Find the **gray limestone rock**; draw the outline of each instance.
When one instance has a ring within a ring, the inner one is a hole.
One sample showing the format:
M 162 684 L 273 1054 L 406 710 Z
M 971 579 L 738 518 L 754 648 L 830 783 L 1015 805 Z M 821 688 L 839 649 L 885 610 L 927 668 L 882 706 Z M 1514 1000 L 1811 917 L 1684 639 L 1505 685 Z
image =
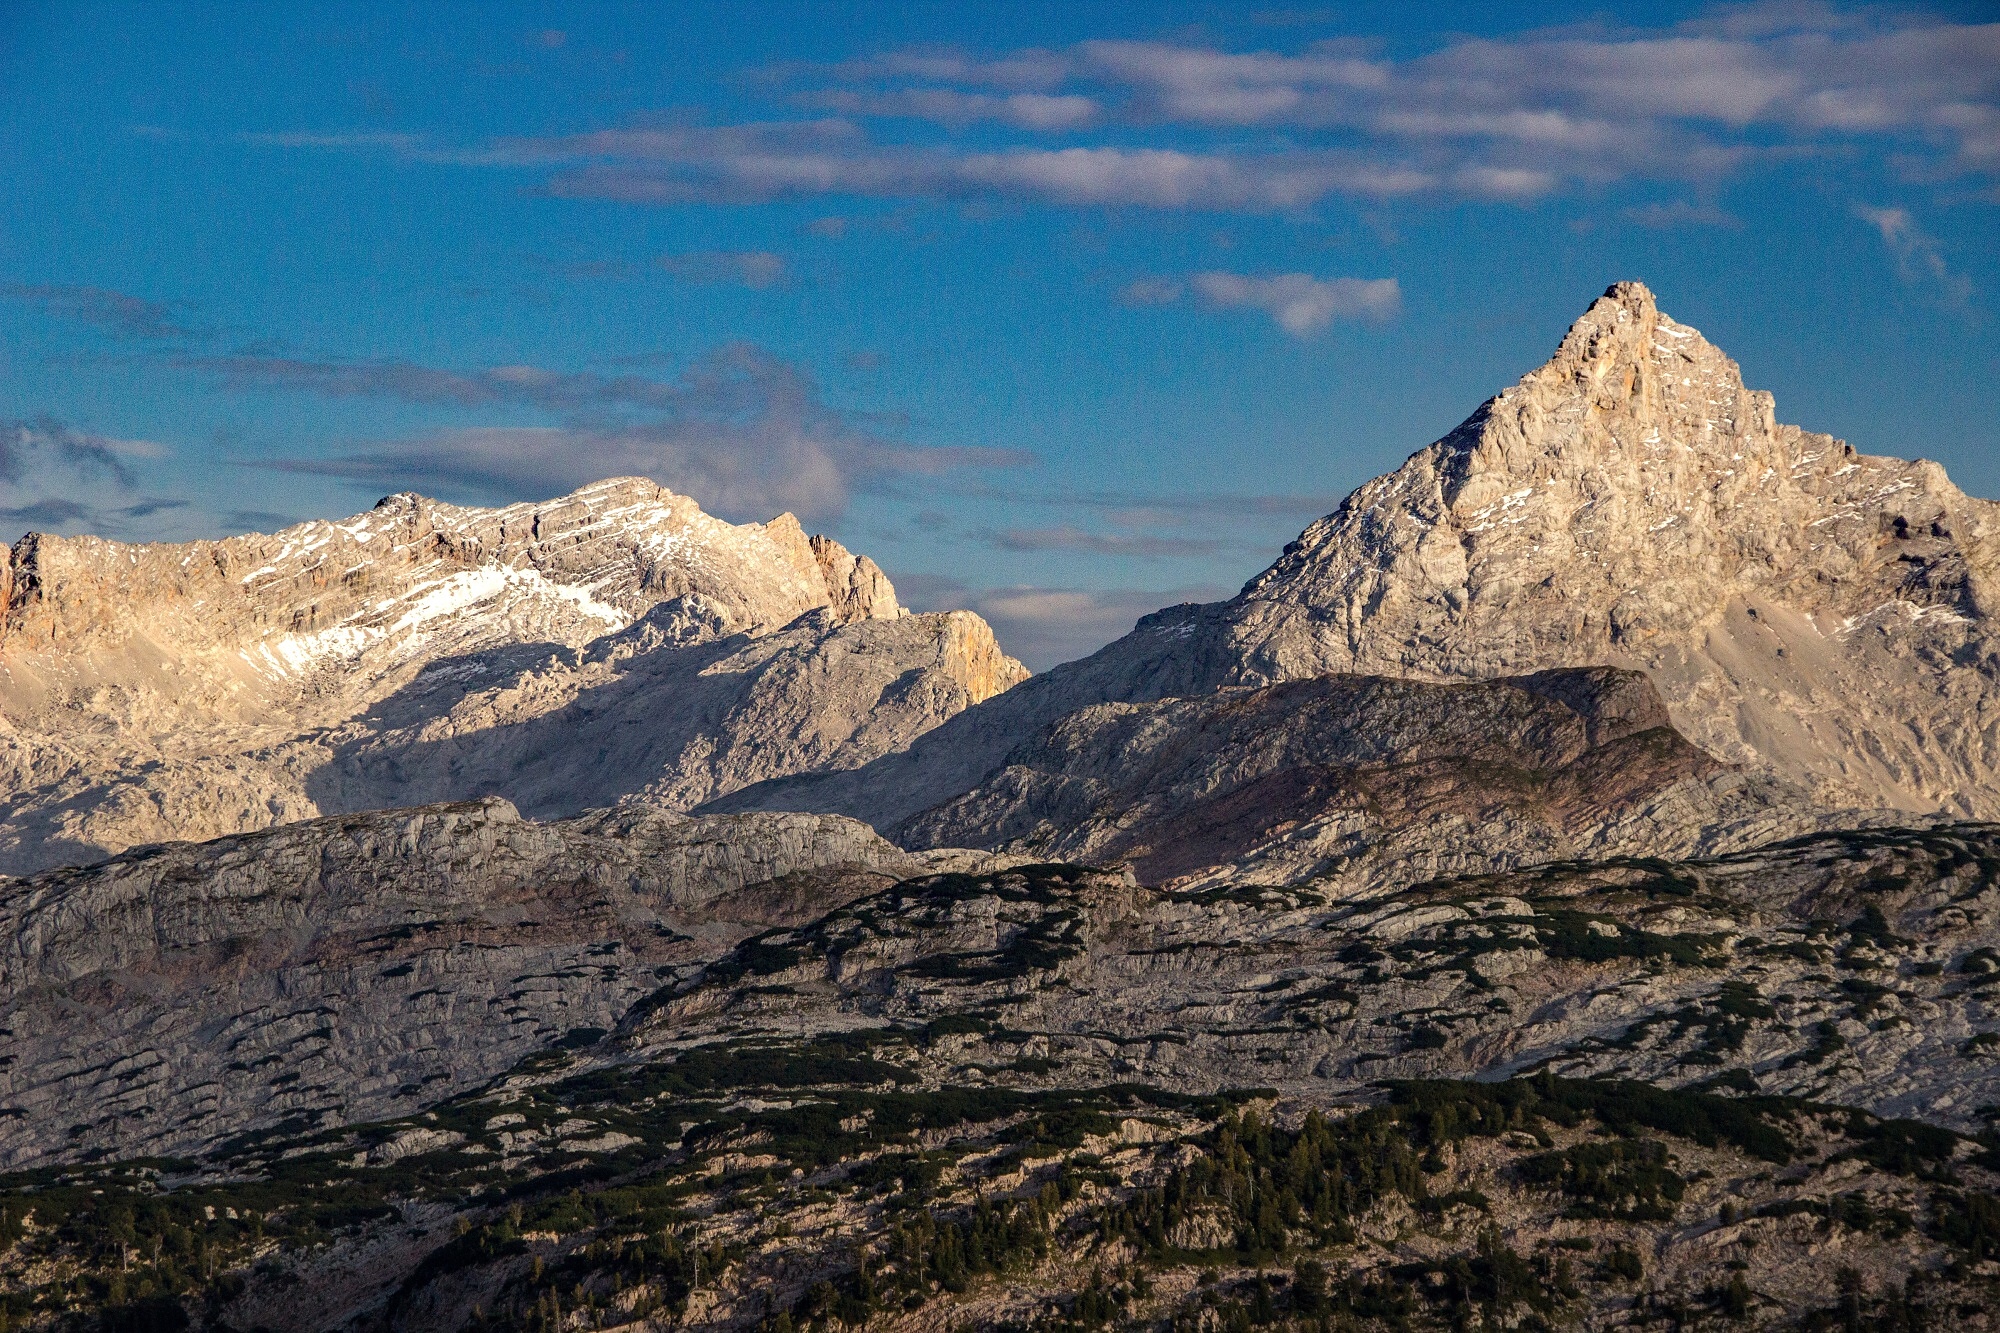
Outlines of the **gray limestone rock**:
M 805 766 L 852 767 L 905 744 L 919 732 L 1026 676 L 973 614 L 905 616 L 880 568 L 824 537 L 807 537 L 789 514 L 763 524 L 729 525 L 648 481 L 616 478 L 542 504 L 471 510 L 400 494 L 355 518 L 215 541 L 143 546 L 32 534 L 12 548 L 0 576 L 0 869 L 20 872 L 97 858 L 136 843 L 236 833 L 326 813 L 506 794 L 535 814 L 561 815 L 628 797 L 681 806 Z
M 189 1152 L 277 1125 L 331 1125 L 390 1115 L 478 1085 L 567 1036 L 593 1040 L 659 984 L 656 970 L 701 959 L 760 929 L 812 920 L 845 900 L 930 868 L 849 819 L 808 815 L 691 817 L 629 806 L 548 825 L 525 820 L 503 799 L 323 818 L 207 843 L 140 847 L 97 865 L 0 882 L 0 1107 L 0 1166 L 111 1151 L 124 1155 Z
M 736 793 L 716 807 L 839 810 L 887 829 L 979 784 L 1060 718 L 1100 703 L 1139 703 L 1346 673 L 1438 681 L 1484 680 L 1562 667 L 1608 665 L 1646 672 L 1680 733 L 1716 757 L 1806 788 L 1824 808 L 1871 807 L 1982 818 L 2000 815 L 2000 506 L 1962 494 L 1935 463 L 1861 455 L 1838 440 L 1777 423 L 1772 396 L 1744 388 L 1737 365 L 1697 333 L 1662 314 L 1644 285 L 1620 282 L 1585 311 L 1548 363 L 1480 407 L 1462 426 L 1348 497 L 1228 602 L 1163 609 L 1093 656 L 1055 669 L 858 771 L 793 777 Z

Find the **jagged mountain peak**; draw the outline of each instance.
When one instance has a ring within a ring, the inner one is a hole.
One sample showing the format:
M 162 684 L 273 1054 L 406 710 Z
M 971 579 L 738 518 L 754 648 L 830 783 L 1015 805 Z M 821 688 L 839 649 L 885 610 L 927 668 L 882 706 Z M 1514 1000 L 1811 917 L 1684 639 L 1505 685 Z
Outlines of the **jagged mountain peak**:
M 93 537 L 26 536 L 13 547 L 0 578 L 6 602 L 0 637 L 10 660 L 116 651 L 136 638 L 168 652 L 234 652 L 253 673 L 278 686 L 332 667 L 349 674 L 431 655 L 440 636 L 458 652 L 531 633 L 571 647 L 627 625 L 659 602 L 692 594 L 714 605 L 736 626 L 777 625 L 822 605 L 844 620 L 898 615 L 894 589 L 878 567 L 826 537 L 808 537 L 790 513 L 761 524 L 734 525 L 707 514 L 695 501 L 642 478 L 612 478 L 553 499 L 491 508 L 452 505 L 409 491 L 386 497 L 364 514 L 209 541 L 131 545 Z
M 1870 616 L 1938 626 L 1964 623 L 1993 601 L 1995 506 L 1964 496 L 1935 463 L 1859 455 L 1843 441 L 1778 423 L 1771 394 L 1745 389 L 1738 366 L 1693 329 L 1664 315 L 1641 283 L 1616 284 L 1573 325 L 1551 360 L 1479 407 L 1462 425 L 1391 473 L 1365 485 L 1306 533 L 1238 599 L 1250 676 L 1333 669 L 1480 677 L 1531 666 L 1645 658 L 1654 640 L 1697 632 L 1731 600 L 1781 599 L 1835 634 Z M 1309 637 L 1275 631 L 1300 613 L 1316 622 Z
M 1235 677 L 1251 683 L 1343 670 L 1458 680 L 1601 662 L 1648 670 L 1674 705 L 1677 724 L 1723 758 L 1772 763 L 1846 801 L 1969 811 L 2000 808 L 1991 745 L 1967 725 L 1963 750 L 1909 732 L 1911 710 L 1956 733 L 1950 684 L 1970 642 L 1987 640 L 2000 586 L 2000 506 L 1964 495 L 1934 462 L 1862 455 L 1841 440 L 1778 422 L 1771 394 L 1746 388 L 1738 365 L 1695 330 L 1668 317 L 1641 283 L 1612 286 L 1569 330 L 1551 359 L 1485 403 L 1454 431 L 1355 493 L 1307 531 L 1225 611 Z M 1898 719 L 1886 744 L 1860 740 L 1874 726 L 1851 701 L 1859 694 Z
M 218 836 L 325 813 L 501 793 L 546 816 L 636 797 L 675 807 L 799 766 L 859 764 L 1027 675 L 971 613 L 907 616 L 881 568 L 783 513 L 765 523 L 730 524 L 654 481 L 605 479 L 554 499 L 489 508 L 448 504 L 410 491 L 385 497 L 366 513 L 211 541 L 145 544 L 30 534 L 0 561 L 0 870 L 28 870 L 163 838 Z
M 2000 634 L 2000 506 L 1963 494 L 1934 462 L 1863 455 L 1839 439 L 1779 422 L 1772 395 L 1745 387 L 1739 366 L 1696 330 L 1667 316 L 1643 283 L 1619 282 L 1590 304 L 1546 362 L 1480 405 L 1460 426 L 1346 497 L 1228 602 L 1177 607 L 1143 618 L 1130 636 L 943 727 L 905 758 L 893 756 L 852 779 L 833 775 L 735 799 L 740 807 L 820 803 L 888 827 L 980 781 L 1058 717 L 1106 701 L 1140 702 L 1345 673 L 1446 682 L 1491 680 L 1602 664 L 1645 672 L 1666 702 L 1675 728 L 1714 757 L 1799 784 L 1827 809 L 1865 807 L 2000 817 Z

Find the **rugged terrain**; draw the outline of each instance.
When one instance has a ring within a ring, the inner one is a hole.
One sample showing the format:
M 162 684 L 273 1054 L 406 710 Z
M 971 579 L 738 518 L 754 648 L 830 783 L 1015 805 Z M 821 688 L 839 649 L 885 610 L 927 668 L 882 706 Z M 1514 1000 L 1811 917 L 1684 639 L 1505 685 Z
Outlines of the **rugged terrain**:
M 1062 718 L 971 791 L 897 825 L 892 834 L 907 846 L 989 846 L 1045 858 L 1129 865 L 1147 883 L 1283 885 L 1331 877 L 1343 892 L 1369 893 L 1417 879 L 1582 856 L 1687 855 L 1761 843 L 1813 828 L 1871 822 L 1879 815 L 1821 810 L 1795 785 L 1718 762 L 1675 732 L 1657 692 L 1641 673 L 1590 667 L 1455 686 L 1368 676 L 1334 675 L 1264 687 L 1227 687 L 1203 698 L 1094 706 Z
M 973 787 L 1056 720 L 1100 703 L 1143 703 L 1346 672 L 1435 681 L 1491 679 L 1568 666 L 1609 665 L 1646 672 L 1682 735 L 1715 756 L 1805 787 L 1823 807 L 1875 807 L 1976 818 L 2000 817 L 2000 507 L 1962 494 L 1935 463 L 1861 455 L 1838 440 L 1777 423 L 1771 395 L 1745 389 L 1737 365 L 1693 330 L 1662 315 L 1645 286 L 1621 282 L 1588 308 L 1547 363 L 1480 407 L 1462 426 L 1348 497 L 1229 602 L 1164 609 L 1094 656 L 1061 667 L 855 772 L 781 780 L 736 793 L 717 808 L 794 808 L 844 812 L 886 829 Z
M 787 519 L 734 528 L 646 482 L 612 481 L 551 503 L 484 512 L 396 496 L 362 519 L 176 548 L 29 537 L 12 552 L 0 669 L 12 778 L 0 931 L 0 1328 L 289 1330 L 946 1329 L 1994 1328 L 2000 1315 L 2000 822 L 1995 682 L 1996 507 L 1961 495 L 1934 465 L 1873 458 L 1785 425 L 1724 356 L 1626 282 L 1592 305 L 1548 363 L 1311 528 L 1230 602 L 1166 609 L 1092 657 L 1029 680 L 971 615 L 907 616 L 878 569 Z
M 11 1316 L 106 1308 L 115 1326 L 354 1329 L 1141 1327 L 1986 1327 L 2000 1296 L 2000 1136 L 1989 1128 L 2000 1041 L 1989 998 L 1999 981 L 2000 837 L 1989 825 L 1822 836 L 1710 861 L 1579 863 L 1418 885 L 1364 902 L 1330 899 L 1311 882 L 1283 892 L 1163 893 L 1116 874 L 1056 865 L 920 876 L 866 892 L 805 925 L 781 924 L 665 974 L 612 1031 L 553 1043 L 481 1087 L 375 1122 L 241 1135 L 187 1158 L 86 1161 L 0 1179 Z
M 880 569 L 784 515 L 767 524 L 729 525 L 648 481 L 607 480 L 546 504 L 470 510 L 402 494 L 355 518 L 215 541 L 141 546 L 31 534 L 14 546 L 0 575 L 0 868 L 20 873 L 166 839 L 215 837 L 323 814 L 503 794 L 534 814 L 562 815 L 632 796 L 679 808 L 761 779 L 810 768 L 851 766 L 907 744 L 916 734 L 1026 676 L 972 614 L 906 616 Z
M 702 958 L 770 925 L 811 920 L 843 901 L 939 864 L 985 863 L 992 858 L 906 855 L 852 820 L 814 815 L 690 817 L 635 807 L 547 825 L 525 820 L 503 799 L 319 819 L 207 844 L 148 847 L 85 869 L 59 869 L 12 884 L 0 899 L 0 1003 L 8 1019 L 0 1089 L 0 1165 L 32 1165 L 58 1158 L 187 1152 L 238 1134 L 376 1118 L 475 1087 L 549 1045 L 596 1039 L 657 986 L 661 970 Z

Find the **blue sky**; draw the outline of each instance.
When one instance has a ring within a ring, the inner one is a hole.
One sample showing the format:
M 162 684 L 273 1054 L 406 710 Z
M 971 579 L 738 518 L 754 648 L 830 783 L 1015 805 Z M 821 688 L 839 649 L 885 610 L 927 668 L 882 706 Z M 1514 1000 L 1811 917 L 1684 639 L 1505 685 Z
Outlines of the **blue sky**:
M 1200 5 L 318 6 L 7 6 L 0 14 L 0 525 L 145 539 L 219 534 L 356 511 L 402 488 L 473 504 L 546 497 L 606 473 L 646 473 L 737 521 L 789 510 L 885 565 L 912 606 L 978 608 L 1037 667 L 1088 650 L 1162 602 L 1228 593 L 1343 493 L 1432 440 L 1550 352 L 1569 321 L 1612 280 L 1639 277 L 1777 395 L 1781 417 L 1872 451 L 1939 458 L 1973 494 L 1999 495 L 2000 29 L 1984 4 L 1920 8 L 1421 5 L 1322 9 Z

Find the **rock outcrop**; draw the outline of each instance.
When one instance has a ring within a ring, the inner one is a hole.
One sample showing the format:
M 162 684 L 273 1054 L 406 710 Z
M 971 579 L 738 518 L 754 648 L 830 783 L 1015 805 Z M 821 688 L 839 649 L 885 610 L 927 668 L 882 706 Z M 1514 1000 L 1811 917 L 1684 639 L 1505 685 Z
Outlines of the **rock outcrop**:
M 718 808 L 811 808 L 849 813 L 886 829 L 978 784 L 1060 718 L 1100 703 L 1139 703 L 1348 672 L 1432 681 L 1481 680 L 1564 667 L 1608 665 L 1645 672 L 1664 699 L 1676 729 L 1717 758 L 1805 787 L 1824 808 L 1873 807 L 1965 817 L 2000 817 L 2000 506 L 1963 495 L 1936 464 L 1862 455 L 1838 440 L 1777 423 L 1771 395 L 1745 389 L 1737 366 L 1693 330 L 1662 315 L 1645 286 L 1621 282 L 1588 308 L 1550 360 L 1391 474 L 1362 486 L 1228 602 L 1164 609 L 1094 656 L 1057 668 L 860 771 L 792 779 L 737 794 Z
M 925 1329 L 1120 1320 L 1143 1327 L 1265 1327 L 1642 1326 L 1657 1317 L 1761 1327 L 1988 1328 L 2000 1294 L 1992 1220 L 2000 1216 L 2000 1138 L 1989 1127 L 2000 1079 L 1991 997 L 2000 978 L 2000 831 L 1990 824 L 1826 835 L 1717 859 L 1585 862 L 1413 886 L 1363 901 L 1330 899 L 1317 881 L 1268 892 L 1158 892 L 1114 873 L 1050 864 L 918 876 L 856 893 L 815 920 L 792 919 L 662 974 L 610 1034 L 574 1033 L 480 1087 L 367 1123 L 282 1124 L 183 1161 L 89 1160 L 0 1180 L 1 1286 L 22 1315 L 175 1325 L 194 1309 L 226 1328 L 437 1330 L 551 1326 L 564 1311 L 629 1329 L 819 1326 Z
M 812 924 L 763 933 L 637 1007 L 605 1047 L 584 1054 L 583 1069 L 700 1048 L 877 1029 L 957 1035 L 912 1052 L 910 1067 L 931 1083 L 1084 1088 L 1128 1081 L 1201 1093 L 1256 1083 L 1308 1101 L 1364 1096 L 1384 1078 L 1503 1076 L 1547 1070 L 1570 1077 L 1625 1077 L 1682 1089 L 1716 1082 L 1976 1128 L 2000 1094 L 2000 1044 L 1989 1001 L 2000 972 L 2000 826 L 1833 832 L 1692 862 L 1639 858 L 1557 863 L 1352 896 L 1317 878 L 1284 888 L 1191 893 L 1146 889 L 1120 874 L 1060 864 L 911 880 L 841 906 Z
M 1867 813 L 1820 811 L 1796 786 L 1720 763 L 1675 732 L 1657 692 L 1639 672 L 1566 668 L 1499 681 L 1449 685 L 1370 676 L 1332 675 L 1259 688 L 1231 686 L 1201 698 L 1092 706 L 1059 720 L 971 791 L 895 826 L 891 836 L 907 846 L 983 846 L 1086 864 L 1128 863 L 1146 883 L 1281 885 L 1338 879 L 1342 893 L 1366 896 L 1412 881 L 1542 862 L 1621 855 L 1687 856 L 1742 848 L 1817 829 L 1867 821 Z
M 783 515 L 765 524 L 729 525 L 648 481 L 622 478 L 544 504 L 468 510 L 402 494 L 353 519 L 208 542 L 133 547 L 94 538 L 25 537 L 8 556 L 0 631 L 0 868 L 18 873 L 152 841 L 219 836 L 326 813 L 506 794 L 535 814 L 560 815 L 634 795 L 682 805 L 805 767 L 855 767 L 1026 676 L 973 614 L 905 616 L 880 568 Z
M 6 1031 L 0 1093 L 0 1167 L 45 1162 L 53 1156 L 182 1154 L 282 1124 L 330 1126 L 395 1114 L 482 1084 L 522 1059 L 566 1040 L 595 1041 L 659 984 L 657 971 L 703 959 L 755 931 L 813 920 L 841 903 L 938 864 L 900 852 L 861 824 L 831 816 L 761 815 L 697 818 L 633 807 L 546 825 L 523 819 L 504 799 L 324 818 L 208 843 L 139 848 L 95 866 L 0 883 L 0 1008 Z

